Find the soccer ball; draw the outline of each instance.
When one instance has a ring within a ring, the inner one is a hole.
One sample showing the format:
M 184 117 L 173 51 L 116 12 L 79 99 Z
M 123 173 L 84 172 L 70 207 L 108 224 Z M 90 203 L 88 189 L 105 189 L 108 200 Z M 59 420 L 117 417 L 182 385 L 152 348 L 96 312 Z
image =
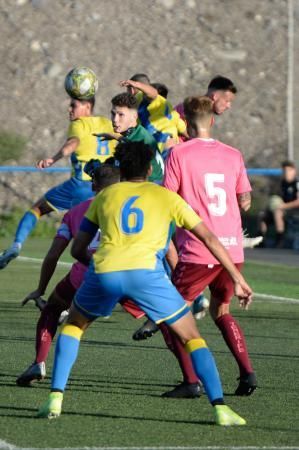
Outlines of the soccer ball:
M 90 68 L 84 67 L 76 67 L 69 72 L 66 77 L 64 85 L 66 91 L 70 97 L 81 100 L 91 99 L 95 94 L 98 88 L 98 81 L 96 75 Z
M 209 308 L 210 302 L 203 294 L 202 292 L 194 301 L 192 305 L 192 310 L 194 317 L 198 320 L 204 318 Z

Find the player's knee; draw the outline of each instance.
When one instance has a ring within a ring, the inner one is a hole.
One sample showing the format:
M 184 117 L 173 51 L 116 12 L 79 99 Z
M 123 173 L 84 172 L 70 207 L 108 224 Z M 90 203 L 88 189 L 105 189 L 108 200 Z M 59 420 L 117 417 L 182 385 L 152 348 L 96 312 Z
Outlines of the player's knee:
M 33 205 L 32 210 L 33 210 L 38 214 L 36 215 L 42 216 L 46 214 L 48 214 L 53 211 L 53 209 L 47 202 L 44 198 L 43 198 L 39 200 Z
M 69 302 L 61 297 L 54 291 L 49 297 L 47 305 L 53 309 L 57 310 L 57 312 L 61 312 L 68 309 L 70 306 Z
M 229 314 L 230 310 L 229 309 L 229 303 L 222 303 L 215 299 L 216 298 L 211 298 L 209 309 L 210 314 L 213 320 L 215 321 L 222 316 L 226 314 Z

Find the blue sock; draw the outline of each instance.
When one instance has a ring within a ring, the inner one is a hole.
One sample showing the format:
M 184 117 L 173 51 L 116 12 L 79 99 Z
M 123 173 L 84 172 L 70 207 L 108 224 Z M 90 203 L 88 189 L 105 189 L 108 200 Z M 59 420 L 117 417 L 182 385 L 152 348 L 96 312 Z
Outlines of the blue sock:
M 63 392 L 67 383 L 72 367 L 75 362 L 77 357 L 80 344 L 80 339 L 82 335 L 83 331 L 79 328 L 73 325 L 66 324 L 63 328 L 57 340 L 55 351 L 55 357 L 52 375 L 51 389 L 61 391 Z
M 35 211 L 31 210 L 28 210 L 23 216 L 18 225 L 15 237 L 15 242 L 20 244 L 22 245 L 27 238 L 28 236 L 35 227 L 38 220 L 40 216 Z
M 217 367 L 215 361 L 211 352 L 207 347 L 206 342 L 201 338 L 193 339 L 187 342 L 185 346 L 187 352 L 190 354 L 195 372 L 198 377 L 202 382 L 204 386 L 205 391 L 211 403 L 216 400 L 220 400 L 223 399 L 223 392 L 221 383 Z

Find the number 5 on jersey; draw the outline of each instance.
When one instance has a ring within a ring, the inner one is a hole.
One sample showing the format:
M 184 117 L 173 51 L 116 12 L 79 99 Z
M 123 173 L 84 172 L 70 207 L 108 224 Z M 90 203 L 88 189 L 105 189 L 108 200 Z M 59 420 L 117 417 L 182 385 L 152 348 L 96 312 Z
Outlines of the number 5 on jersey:
M 226 199 L 227 197 L 226 192 L 223 188 L 216 185 L 216 183 L 224 184 L 224 174 L 208 173 L 205 176 L 205 188 L 207 196 L 211 200 L 208 204 L 208 208 L 211 215 L 216 216 L 223 216 L 226 212 L 227 208 Z

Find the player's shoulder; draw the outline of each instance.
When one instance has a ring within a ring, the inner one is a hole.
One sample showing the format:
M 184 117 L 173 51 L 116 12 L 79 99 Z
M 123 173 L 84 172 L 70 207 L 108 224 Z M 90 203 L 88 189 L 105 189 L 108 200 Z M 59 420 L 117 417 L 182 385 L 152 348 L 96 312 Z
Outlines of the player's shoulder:
M 230 153 L 239 157 L 243 153 L 238 149 L 225 143 L 221 141 L 216 140 L 215 142 L 216 142 L 219 147 L 221 147 L 222 150 L 228 152 L 226 153 Z
M 150 183 L 155 186 L 151 189 L 155 192 L 156 190 L 157 198 L 160 198 L 167 199 L 168 204 L 169 203 L 171 203 L 177 199 L 181 199 L 181 197 L 176 193 L 170 190 L 163 186 L 155 184 L 156 183 Z
M 104 124 L 108 124 L 110 125 L 112 123 L 111 120 L 106 117 L 101 115 L 96 115 L 98 116 L 93 116 L 94 120 L 99 123 Z
M 175 145 L 171 150 L 170 154 L 174 157 L 184 158 L 188 151 L 190 151 L 194 148 L 195 144 L 195 140 L 193 139 L 191 139 L 186 141 Z
M 93 198 L 90 198 L 76 205 L 69 210 L 68 213 L 71 217 L 75 217 L 81 214 L 83 216 L 85 212 L 88 208 L 93 200 Z
M 74 223 L 72 222 L 78 220 L 78 218 L 83 217 L 85 213 L 89 207 L 91 202 L 92 202 L 93 198 L 84 201 L 74 206 L 64 214 L 62 221 L 63 222 L 69 224 Z

